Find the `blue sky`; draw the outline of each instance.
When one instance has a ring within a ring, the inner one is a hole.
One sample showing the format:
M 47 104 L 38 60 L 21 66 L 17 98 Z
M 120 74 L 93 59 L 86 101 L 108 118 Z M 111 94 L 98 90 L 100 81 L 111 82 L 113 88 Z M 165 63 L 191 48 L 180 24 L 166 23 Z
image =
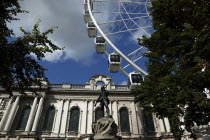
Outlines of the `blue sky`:
M 114 83 L 119 84 L 126 83 L 127 77 L 120 72 L 116 73 L 112 73 L 108 71 L 107 66 L 107 57 L 104 55 L 96 54 L 94 48 L 94 43 L 93 39 L 88 37 L 86 27 L 83 16 L 83 0 L 60 0 L 59 2 L 56 0 L 26 0 L 21 2 L 22 9 L 29 11 L 28 14 L 18 14 L 19 21 L 15 21 L 7 25 L 12 28 L 16 36 L 15 37 L 23 35 L 22 34 L 19 29 L 21 27 L 29 31 L 30 31 L 35 23 L 41 18 L 40 28 L 42 32 L 43 31 L 54 26 L 58 26 L 58 27 L 53 34 L 48 37 L 57 45 L 61 47 L 65 47 L 64 51 L 57 51 L 52 54 L 46 54 L 46 58 L 39 63 L 47 69 L 46 75 L 51 83 L 68 83 L 83 84 L 88 81 L 91 76 L 98 74 L 103 74 L 111 77 Z M 115 45 L 123 48 L 124 53 L 132 49 L 128 48 L 122 46 L 138 46 L 136 40 L 134 40 L 126 34 L 122 34 L 111 38 Z M 139 65 L 145 70 L 144 64 L 143 60 Z M 110 18 L 106 16 L 103 18 Z

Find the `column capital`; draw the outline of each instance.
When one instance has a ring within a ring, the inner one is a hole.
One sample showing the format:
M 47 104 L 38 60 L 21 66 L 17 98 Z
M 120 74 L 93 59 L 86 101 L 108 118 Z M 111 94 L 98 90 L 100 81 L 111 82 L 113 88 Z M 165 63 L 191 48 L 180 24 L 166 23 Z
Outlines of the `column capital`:
M 110 100 L 110 103 L 112 103 L 116 100 Z

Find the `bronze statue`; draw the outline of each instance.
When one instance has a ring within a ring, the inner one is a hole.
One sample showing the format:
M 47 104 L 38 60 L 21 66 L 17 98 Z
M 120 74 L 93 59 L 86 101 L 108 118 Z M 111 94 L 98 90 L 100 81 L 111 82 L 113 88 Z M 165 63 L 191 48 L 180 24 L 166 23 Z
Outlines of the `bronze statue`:
M 97 100 L 96 99 L 95 107 L 97 103 L 100 102 L 100 104 L 102 112 L 104 112 L 104 106 L 105 106 L 108 118 L 109 116 L 110 118 L 110 114 L 109 107 L 108 106 L 110 102 L 108 98 L 109 92 L 105 91 L 107 90 L 105 89 L 108 84 L 105 86 L 103 85 L 101 88 L 101 93 Z

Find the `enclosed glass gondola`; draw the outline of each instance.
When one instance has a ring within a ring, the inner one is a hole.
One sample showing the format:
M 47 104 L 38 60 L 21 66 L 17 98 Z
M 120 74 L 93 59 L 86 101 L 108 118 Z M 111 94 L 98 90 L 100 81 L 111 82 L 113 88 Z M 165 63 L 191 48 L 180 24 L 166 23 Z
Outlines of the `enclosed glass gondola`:
M 130 74 L 129 72 L 129 79 L 128 83 L 130 87 L 132 87 L 136 85 L 140 85 L 143 80 L 143 76 L 139 73 L 135 72 L 131 72 Z
M 84 21 L 87 23 L 92 21 L 89 13 L 89 10 L 84 10 L 83 13 L 84 17 Z
M 89 22 L 87 23 L 88 35 L 90 37 L 96 37 L 97 31 L 96 27 L 93 22 Z
M 86 0 L 84 0 L 84 10 L 87 10 L 88 8 L 88 1 Z M 91 8 L 92 10 L 92 6 L 93 4 L 91 0 L 89 0 Z
M 109 53 L 108 60 L 108 69 L 112 72 L 114 73 L 119 71 L 120 70 L 121 58 L 119 54 L 115 53 L 111 53 L 110 55 Z
M 105 45 L 106 43 L 105 39 L 101 36 L 97 36 L 94 41 L 95 43 L 96 52 L 100 54 L 103 53 L 104 53 L 105 49 Z

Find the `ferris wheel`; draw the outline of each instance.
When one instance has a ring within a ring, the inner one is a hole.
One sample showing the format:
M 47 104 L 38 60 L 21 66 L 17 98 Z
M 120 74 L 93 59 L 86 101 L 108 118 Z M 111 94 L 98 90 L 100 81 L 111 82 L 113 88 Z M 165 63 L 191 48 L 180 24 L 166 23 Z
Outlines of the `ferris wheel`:
M 143 56 L 143 54 L 149 51 L 143 46 L 138 45 L 137 38 L 141 38 L 143 34 L 144 35 L 150 38 L 150 35 L 153 31 L 151 18 L 149 14 L 148 8 L 152 6 L 150 0 L 84 0 L 84 20 L 86 23 L 87 28 L 89 37 L 94 38 L 95 47 L 97 54 L 106 54 L 108 61 L 108 69 L 112 72 L 116 72 L 120 71 L 129 78 L 130 85 L 137 85 L 144 79 L 142 78 L 148 74 L 142 69 L 142 64 L 145 59 Z

